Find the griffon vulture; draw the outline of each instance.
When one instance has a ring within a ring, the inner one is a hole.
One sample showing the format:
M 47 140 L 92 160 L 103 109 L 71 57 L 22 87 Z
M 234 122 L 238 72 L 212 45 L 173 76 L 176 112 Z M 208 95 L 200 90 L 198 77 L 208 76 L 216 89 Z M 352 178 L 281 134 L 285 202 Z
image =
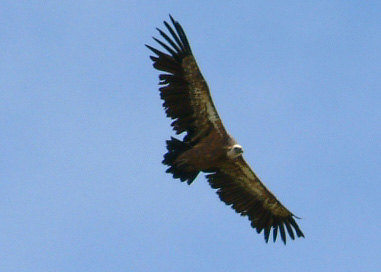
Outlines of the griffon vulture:
M 172 137 L 167 142 L 167 152 L 164 156 L 163 164 L 168 166 L 167 172 L 184 182 L 191 184 L 200 172 L 207 173 L 206 177 L 212 188 L 216 189 L 220 199 L 240 214 L 248 217 L 253 228 L 259 233 L 263 231 L 267 243 L 272 229 L 274 243 L 279 232 L 282 240 L 286 244 L 286 233 L 293 239 L 304 236 L 295 220 L 295 216 L 266 188 L 244 159 L 242 155 L 243 149 L 226 130 L 215 108 L 208 86 L 201 73 L 191 50 L 189 42 L 181 25 L 170 16 L 173 27 L 169 23 L 164 22 L 167 32 L 157 29 L 164 40 L 154 39 L 166 52 L 160 51 L 151 46 L 145 45 L 156 55 L 150 57 L 156 70 L 163 71 L 159 76 L 160 94 L 167 117 L 174 120 L 171 125 L 177 134 L 186 133 L 182 141 Z

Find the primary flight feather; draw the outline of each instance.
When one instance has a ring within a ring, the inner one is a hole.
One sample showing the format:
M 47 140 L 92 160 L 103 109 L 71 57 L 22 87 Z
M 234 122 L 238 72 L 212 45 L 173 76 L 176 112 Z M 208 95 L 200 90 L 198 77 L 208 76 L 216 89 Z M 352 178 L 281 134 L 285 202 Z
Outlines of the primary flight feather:
M 156 69 L 165 72 L 159 75 L 160 93 L 167 116 L 174 120 L 171 125 L 177 134 L 186 133 L 182 141 L 172 137 L 167 142 L 167 152 L 164 156 L 163 163 L 168 166 L 167 172 L 172 174 L 176 178 L 191 184 L 200 172 L 207 173 L 206 177 L 212 188 L 217 189 L 217 193 L 222 201 L 231 206 L 237 213 L 248 217 L 252 226 L 259 233 L 263 231 L 265 240 L 267 243 L 272 232 L 273 241 L 275 242 L 279 232 L 282 241 L 286 244 L 287 233 L 293 239 L 304 236 L 295 220 L 295 216 L 277 200 L 275 196 L 266 188 L 243 158 L 243 149 L 225 129 L 213 103 L 209 89 L 198 67 L 183 29 L 180 24 L 170 16 L 172 27 L 169 23 L 164 22 L 167 32 L 157 29 L 164 40 L 154 39 L 166 52 L 161 51 L 150 46 L 146 45 L 155 55 L 150 57 Z

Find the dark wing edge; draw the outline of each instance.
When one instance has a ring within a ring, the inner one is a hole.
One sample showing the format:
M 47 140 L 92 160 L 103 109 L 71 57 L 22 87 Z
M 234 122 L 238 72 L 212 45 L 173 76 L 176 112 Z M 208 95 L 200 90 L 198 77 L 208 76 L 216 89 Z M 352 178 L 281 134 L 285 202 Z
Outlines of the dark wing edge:
M 187 38 L 181 25 L 170 16 L 173 27 L 168 23 L 164 21 L 168 34 L 157 28 L 164 42 L 156 38 L 152 38 L 165 49 L 166 53 L 148 45 L 145 45 L 157 56 L 150 56 L 154 67 L 158 70 L 165 72 L 159 75 L 160 80 L 159 84 L 164 86 L 159 88 L 161 99 L 164 100 L 163 106 L 168 117 L 174 120 L 171 125 L 177 134 L 187 133 L 185 140 L 192 142 L 196 142 L 210 132 L 210 129 L 224 130 L 220 119 L 214 105 L 207 85 L 198 67 L 193 55 Z
M 235 211 L 243 216 L 247 216 L 251 222 L 251 226 L 259 233 L 264 232 L 264 236 L 266 243 L 269 241 L 271 231 L 272 229 L 273 242 L 275 242 L 279 231 L 283 244 L 286 244 L 286 231 L 293 241 L 296 237 L 305 237 L 295 220 L 296 216 L 286 209 L 264 185 L 252 170 L 242 157 L 233 162 L 227 163 L 221 167 L 214 173 L 207 175 L 207 178 L 212 188 L 217 189 L 217 193 L 222 201 L 233 208 Z

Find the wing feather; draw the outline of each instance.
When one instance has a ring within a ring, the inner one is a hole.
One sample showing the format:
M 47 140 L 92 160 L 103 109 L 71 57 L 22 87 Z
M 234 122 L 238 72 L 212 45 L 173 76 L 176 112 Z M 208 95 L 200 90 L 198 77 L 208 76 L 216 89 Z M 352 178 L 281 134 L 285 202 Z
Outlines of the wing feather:
M 282 241 L 286 245 L 287 233 L 293 241 L 296 233 L 296 237 L 304 237 L 304 235 L 295 221 L 294 216 L 289 210 L 280 203 L 277 199 L 264 185 L 252 170 L 242 157 L 235 160 L 228 160 L 224 163 L 213 173 L 207 175 L 208 180 L 212 188 L 217 189 L 217 193 L 222 201 L 231 206 L 236 212 L 248 217 L 251 222 L 252 227 L 256 229 L 258 233 L 264 230 L 264 236 L 266 243 L 269 240 L 271 229 L 273 229 L 273 240 L 276 241 L 278 230 Z
M 293 241 L 295 238 L 294 233 L 288 220 L 286 220 L 285 223 L 285 225 L 290 236 Z
M 187 132 L 186 139 L 192 142 L 196 142 L 207 135 L 213 128 L 220 133 L 226 133 L 212 100 L 208 86 L 199 69 L 184 31 L 179 23 L 170 16 L 172 27 L 168 22 L 163 22 L 169 33 L 157 29 L 164 41 L 153 38 L 165 51 L 165 53 L 151 46 L 145 45 L 157 56 L 150 56 L 156 69 L 165 72 L 159 76 L 160 80 L 159 84 L 164 86 L 159 89 L 164 108 L 166 109 L 167 116 L 174 120 L 171 125 L 177 134 Z

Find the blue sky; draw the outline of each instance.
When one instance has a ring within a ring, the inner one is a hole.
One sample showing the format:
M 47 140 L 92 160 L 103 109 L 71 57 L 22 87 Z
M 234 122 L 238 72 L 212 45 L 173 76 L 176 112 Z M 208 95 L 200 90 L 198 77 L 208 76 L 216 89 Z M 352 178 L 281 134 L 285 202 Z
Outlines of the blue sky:
M 0 271 L 298 271 L 378 271 L 381 267 L 380 165 L 381 157 L 381 3 L 377 1 L 243 1 L 238 4 L 213 1 L 97 1 L 49 1 L 1 1 L 0 6 L 0 253 Z M 191 187 L 171 178 L 160 163 L 165 152 L 165 142 L 173 133 L 163 111 L 157 88 L 158 74 L 152 67 L 145 43 L 153 45 L 152 36 L 158 36 L 155 27 L 162 27 L 170 12 L 183 25 L 199 65 L 211 89 L 216 106 L 228 130 L 245 149 L 245 158 L 263 181 L 291 211 L 304 219 L 298 221 L 306 237 L 287 243 L 265 243 L 262 235 L 256 234 L 247 220 L 222 203 L 201 174 Z

